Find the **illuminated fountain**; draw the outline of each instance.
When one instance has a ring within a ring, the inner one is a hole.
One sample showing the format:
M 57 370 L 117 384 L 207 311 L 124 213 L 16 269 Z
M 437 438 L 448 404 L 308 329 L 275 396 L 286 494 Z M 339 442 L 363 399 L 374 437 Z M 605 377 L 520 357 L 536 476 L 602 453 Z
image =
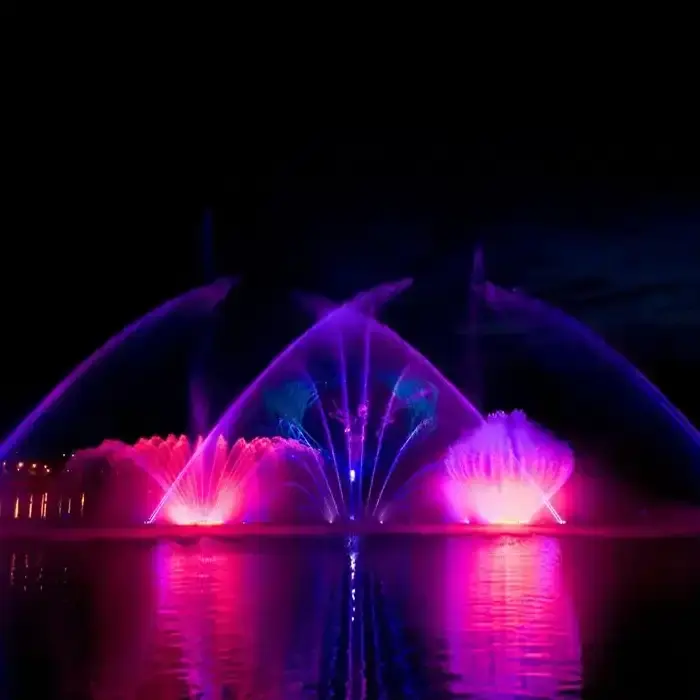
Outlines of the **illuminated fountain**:
M 552 500 L 571 475 L 574 465 L 573 453 L 570 448 L 527 419 L 524 413 L 517 411 L 510 414 L 500 412 L 490 415 L 479 430 L 451 445 L 444 462 L 450 480 L 445 485 L 446 495 L 453 510 L 464 521 L 474 520 L 486 524 L 528 524 L 538 517 L 541 511 L 547 510 L 555 521 L 562 525 L 563 520 L 552 504 Z
M 325 307 L 319 320 L 275 359 L 226 410 L 215 426 L 197 424 L 211 431 L 203 438 L 174 437 L 142 439 L 133 444 L 108 439 L 95 448 L 78 451 L 56 481 L 56 492 L 47 507 L 47 520 L 72 518 L 77 500 L 80 504 L 80 522 L 85 525 L 113 525 L 163 522 L 193 525 L 254 522 L 330 522 L 384 518 L 387 506 L 399 498 L 421 473 L 438 465 L 446 446 L 483 421 L 476 408 L 417 351 L 374 317 L 381 305 L 409 286 L 407 281 L 376 287 L 335 308 Z M 134 340 L 144 340 L 164 317 L 182 318 L 184 312 L 211 311 L 229 288 L 224 283 L 182 296 L 131 325 L 77 367 L 1 444 L 0 453 L 7 454 L 28 443 L 44 446 L 47 434 L 63 434 L 69 393 L 81 425 L 87 409 L 96 417 L 110 416 L 102 381 L 113 376 L 109 358 L 120 356 L 119 368 L 133 370 Z M 198 389 L 191 407 L 197 419 L 207 415 L 207 397 L 202 384 L 190 377 L 190 384 Z M 79 389 L 89 375 L 93 406 L 87 406 Z
M 291 381 L 265 394 L 266 409 L 282 433 L 315 450 L 327 460 L 327 468 L 334 478 L 329 480 L 330 492 L 335 494 L 332 499 L 336 509 L 330 520 L 340 517 L 376 516 L 389 480 L 404 453 L 437 428 L 436 411 L 439 393 L 434 383 L 406 377 L 407 371 L 397 376 L 387 375 L 377 378 L 368 375 L 363 382 L 363 394 L 355 409 L 351 407 L 342 374 L 334 381 L 305 382 Z M 372 398 L 380 404 L 374 411 Z
M 420 353 L 374 316 L 379 307 L 409 286 L 405 281 L 372 289 L 335 308 L 324 305 L 319 321 L 286 348 L 230 405 L 205 437 L 176 436 L 144 438 L 132 445 L 110 439 L 93 449 L 77 451 L 60 479 L 73 506 L 80 498 L 80 515 L 86 524 L 137 524 L 212 525 L 269 522 L 277 523 L 367 521 L 379 524 L 407 513 L 412 522 L 425 520 L 428 504 L 439 499 L 444 514 L 445 495 L 454 517 L 491 523 L 530 522 L 543 508 L 558 522 L 563 522 L 550 501 L 572 472 L 572 451 L 518 414 L 497 414 L 485 420 L 476 408 Z M 147 322 L 139 321 L 85 362 L 4 441 L 3 450 L 16 447 L 33 426 L 94 363 L 101 360 Z M 214 286 L 182 298 L 209 309 L 229 287 Z M 198 390 L 192 408 L 198 416 L 207 398 L 200 383 L 191 382 Z M 57 494 L 58 512 L 62 516 L 62 494 Z M 449 479 L 444 488 L 446 466 Z
M 387 503 L 402 496 L 402 490 L 419 474 L 437 463 L 445 448 L 466 431 L 477 427 L 483 420 L 477 410 L 420 353 L 372 316 L 379 305 L 408 286 L 404 282 L 377 288 L 325 313 L 312 328 L 295 341 L 231 404 L 207 438 L 199 442 L 191 453 L 177 463 L 182 467 L 153 511 L 149 523 L 161 518 L 180 523 L 184 518 L 171 516 L 174 493 L 194 493 L 194 488 L 182 485 L 202 482 L 201 458 L 208 462 L 222 436 L 233 441 L 242 435 L 259 435 L 262 429 L 285 446 L 284 454 L 304 455 L 304 459 L 285 459 L 287 478 L 280 480 L 289 493 L 300 495 L 321 522 L 370 519 L 382 521 Z M 221 515 L 211 516 L 222 482 L 208 477 L 207 488 L 212 488 L 206 517 L 199 517 L 199 506 L 187 505 L 184 497 L 174 499 L 187 522 L 222 521 Z M 251 501 L 269 501 L 267 492 L 279 479 L 279 471 L 266 469 L 270 477 L 258 477 L 259 495 Z M 225 508 L 225 522 L 240 522 L 240 515 L 232 508 Z M 260 519 L 278 521 L 270 510 L 258 509 Z M 260 472 L 260 466 L 248 467 L 250 475 Z M 236 499 L 226 494 L 226 503 Z
M 221 436 L 210 451 L 201 449 L 204 441 L 201 437 L 193 443 L 186 437 L 170 435 L 165 439 L 158 437 L 142 438 L 134 445 L 127 445 L 118 441 L 107 441 L 96 448 L 77 452 L 69 464 L 69 471 L 86 476 L 98 470 L 100 461 L 106 462 L 106 469 L 110 472 L 96 518 L 97 522 L 163 522 L 178 525 L 218 525 L 230 522 L 260 521 L 273 513 L 276 519 L 284 519 L 284 510 L 294 504 L 294 498 L 284 491 L 292 478 L 297 488 L 310 492 L 318 487 L 321 500 L 325 491 L 314 479 L 322 472 L 318 464 L 319 456 L 317 452 L 298 442 L 280 437 L 240 439 L 230 446 Z M 327 513 L 332 513 L 332 505 L 328 502 L 325 506 Z
M 274 446 L 267 441 L 260 445 L 256 440 L 248 444 L 245 440 L 236 441 L 231 450 L 223 437 L 218 440 L 209 465 L 206 455 L 196 450 L 202 441 L 201 437 L 193 447 L 186 436 L 169 436 L 165 441 L 157 437 L 139 440 L 134 447 L 135 452 L 155 471 L 160 471 L 159 479 L 168 495 L 161 512 L 165 521 L 180 525 L 192 524 L 207 525 L 221 524 L 239 515 L 242 508 L 244 495 L 248 496 L 252 486 L 248 482 L 259 460 L 264 459 L 274 452 Z M 182 469 L 194 456 L 194 463 L 184 478 L 179 480 L 174 490 L 168 488 L 175 480 Z

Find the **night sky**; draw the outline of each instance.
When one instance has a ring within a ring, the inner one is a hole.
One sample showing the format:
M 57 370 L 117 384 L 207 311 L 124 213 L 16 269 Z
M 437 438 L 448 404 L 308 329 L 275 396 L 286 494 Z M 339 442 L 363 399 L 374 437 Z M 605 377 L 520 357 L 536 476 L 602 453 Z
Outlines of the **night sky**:
M 700 185 L 693 148 L 685 135 L 597 126 L 586 129 L 492 127 L 487 129 L 329 128 L 306 120 L 259 124 L 251 117 L 230 127 L 171 115 L 133 112 L 120 119 L 59 115 L 42 129 L 18 122 L 16 131 L 3 133 L 2 189 L 4 350 L 0 379 L 3 391 L 0 421 L 7 431 L 76 363 L 126 324 L 171 297 L 225 274 L 241 278 L 226 304 L 227 388 L 243 388 L 309 321 L 295 292 L 308 292 L 339 300 L 384 281 L 412 276 L 415 285 L 387 309 L 383 317 L 466 391 L 492 381 L 485 393 L 506 403 L 532 406 L 545 419 L 556 409 L 532 402 L 535 379 L 510 393 L 491 378 L 474 381 L 470 341 L 468 282 L 475 248 L 483 245 L 486 277 L 507 288 L 516 288 L 561 307 L 593 327 L 640 365 L 692 418 L 700 419 L 695 392 L 700 358 L 697 341 L 700 318 Z M 525 361 L 516 341 L 508 341 L 507 366 L 511 372 Z M 494 331 L 484 316 L 482 357 Z

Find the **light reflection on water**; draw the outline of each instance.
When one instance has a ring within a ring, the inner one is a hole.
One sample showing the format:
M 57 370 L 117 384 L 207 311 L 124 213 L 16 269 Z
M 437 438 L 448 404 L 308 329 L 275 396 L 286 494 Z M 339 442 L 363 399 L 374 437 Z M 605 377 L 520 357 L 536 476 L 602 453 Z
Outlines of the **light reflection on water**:
M 349 542 L 310 538 L 197 543 L 40 545 L 0 543 L 0 700 L 20 700 L 25 697 L 160 700 L 239 698 L 291 700 L 298 698 L 427 698 L 514 698 L 611 697 L 613 656 L 622 654 L 615 631 L 616 613 L 629 620 L 641 589 L 663 601 L 650 557 L 634 543 L 559 542 L 550 538 L 383 538 Z M 661 568 L 668 573 L 671 560 L 684 586 L 672 588 L 666 600 L 689 597 L 699 568 L 683 562 L 700 561 L 698 544 L 659 548 L 656 557 L 672 557 Z M 640 680 L 651 664 L 626 681 L 628 689 L 653 685 L 653 679 Z M 653 646 L 656 632 L 636 629 L 637 640 Z M 668 637 L 663 640 L 666 649 L 682 643 Z M 646 574 L 633 573 L 646 560 Z M 689 617 L 700 615 L 697 609 L 686 608 Z
M 387 598 L 401 599 L 408 618 L 433 640 L 431 647 L 443 647 L 451 680 L 450 691 L 476 698 L 543 697 L 575 696 L 581 685 L 581 660 L 577 625 L 572 602 L 563 583 L 560 545 L 554 538 L 536 537 L 521 539 L 505 537 L 496 539 L 450 539 L 420 556 L 441 587 L 430 593 L 419 581 L 406 584 L 395 576 L 406 566 L 383 559 L 383 565 L 387 570 Z M 413 557 L 407 549 L 403 554 Z
M 157 637 L 153 671 L 163 679 L 163 686 L 151 685 L 148 697 L 185 697 L 183 691 L 176 693 L 178 682 L 184 679 L 189 697 L 201 692 L 203 700 L 219 700 L 226 688 L 236 691 L 237 696 L 275 700 L 303 698 L 320 664 L 321 642 L 326 614 L 323 601 L 328 601 L 332 580 L 342 560 L 339 556 L 319 557 L 312 550 L 282 549 L 272 553 L 253 548 L 232 548 L 205 541 L 200 546 L 184 547 L 174 544 L 161 544 L 156 551 L 158 591 L 159 595 L 156 616 Z M 164 692 L 166 684 L 172 684 L 172 691 Z
M 467 560 L 463 563 L 468 593 L 462 596 L 454 579 L 446 577 L 447 618 L 445 622 L 449 643 L 462 677 L 457 685 L 460 691 L 475 693 L 477 697 L 508 697 L 519 694 L 535 697 L 555 697 L 578 688 L 581 680 L 579 640 L 572 605 L 562 581 L 561 554 L 557 541 L 549 538 L 532 538 L 524 540 L 506 538 L 500 541 L 485 543 L 462 554 Z

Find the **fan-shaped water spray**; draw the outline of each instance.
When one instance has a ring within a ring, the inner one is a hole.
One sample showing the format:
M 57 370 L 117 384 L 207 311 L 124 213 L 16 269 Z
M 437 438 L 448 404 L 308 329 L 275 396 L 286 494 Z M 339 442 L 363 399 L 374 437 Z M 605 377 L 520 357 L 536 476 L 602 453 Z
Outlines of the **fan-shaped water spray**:
M 97 514 L 97 520 L 126 520 L 143 522 L 159 503 L 159 521 L 179 525 L 212 525 L 258 521 L 273 517 L 278 521 L 294 521 L 308 511 L 325 514 L 329 520 L 335 510 L 330 491 L 323 482 L 318 453 L 297 441 L 278 437 L 269 438 L 239 439 L 231 445 L 221 436 L 211 450 L 201 450 L 203 437 L 193 443 L 185 436 L 170 435 L 165 440 L 159 437 L 143 438 L 133 445 L 108 440 L 97 448 L 78 452 L 69 465 L 69 473 L 80 471 L 84 474 L 95 471 L 100 461 L 106 461 L 111 472 L 105 482 L 106 495 L 102 500 L 102 513 Z M 187 463 L 189 468 L 182 478 L 177 478 Z M 146 495 L 145 500 L 135 501 L 137 494 Z
M 202 451 L 207 452 L 216 434 L 231 438 L 255 434 L 263 424 L 269 432 L 294 440 L 320 456 L 323 466 L 317 478 L 333 497 L 323 500 L 324 511 L 330 503 L 335 511 L 323 514 L 329 520 L 377 517 L 382 503 L 396 494 L 411 475 L 431 464 L 461 434 L 482 424 L 481 414 L 422 355 L 368 313 L 407 284 L 385 285 L 324 314 L 320 321 L 287 348 L 228 409 L 210 436 L 200 444 L 171 487 L 177 491 L 179 480 L 185 478 Z M 155 520 L 168 497 L 154 511 L 151 521 Z
M 375 309 L 411 285 L 411 280 L 403 280 L 399 282 L 384 284 L 369 291 L 358 294 L 353 300 L 327 313 L 323 310 L 322 318 L 277 356 L 257 379 L 253 381 L 227 409 L 193 456 L 194 460 L 200 451 L 208 449 L 214 439 L 223 434 L 232 434 L 231 428 L 235 426 L 249 400 L 264 390 L 265 381 L 278 369 L 294 359 L 294 354 L 315 336 L 324 331 L 340 312 L 351 307 L 359 309 Z M 185 477 L 192 460 L 190 460 L 173 482 L 171 488 L 176 488 L 180 479 Z M 167 498 L 167 493 L 151 515 L 148 522 L 153 522 L 157 517 Z
M 571 449 L 528 420 L 521 411 L 510 414 L 500 412 L 490 415 L 484 425 L 472 435 L 456 442 L 450 449 L 444 462 L 450 479 L 445 486 L 449 502 L 458 517 L 464 520 L 474 519 L 487 524 L 526 524 L 531 522 L 542 509 L 546 508 L 560 525 L 564 521 L 551 504 L 551 500 L 572 474 L 574 462 Z

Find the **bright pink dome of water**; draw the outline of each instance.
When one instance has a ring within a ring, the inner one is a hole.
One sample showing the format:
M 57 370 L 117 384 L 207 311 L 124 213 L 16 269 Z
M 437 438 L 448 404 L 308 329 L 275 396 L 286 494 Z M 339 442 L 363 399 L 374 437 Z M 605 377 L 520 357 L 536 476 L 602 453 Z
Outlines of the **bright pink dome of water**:
M 510 414 L 500 412 L 490 415 L 483 426 L 474 433 L 452 445 L 444 462 L 450 478 L 446 486 L 448 501 L 459 519 L 466 521 L 476 520 L 488 524 L 529 524 L 546 508 L 558 522 L 563 522 L 551 504 L 551 500 L 571 475 L 574 465 L 574 456 L 570 447 L 527 419 L 524 413 L 517 411 Z
M 317 476 L 320 472 L 320 459 L 316 451 L 294 440 L 280 437 L 257 437 L 249 441 L 242 438 L 230 444 L 222 436 L 209 447 L 201 437 L 193 442 L 186 436 L 170 435 L 164 439 L 160 437 L 142 438 L 132 446 L 118 441 L 106 441 L 99 447 L 77 453 L 71 464 L 70 474 L 82 479 L 101 473 L 107 476 L 96 506 L 96 520 L 108 522 L 129 519 L 138 522 L 157 521 L 180 525 L 213 525 L 258 520 L 272 508 L 277 518 L 289 517 L 307 494 L 313 492 Z M 332 504 L 321 502 L 323 513 L 332 511 Z M 294 489 L 289 488 L 290 482 L 299 485 Z
M 277 477 L 271 483 L 284 484 L 284 470 L 292 464 L 304 463 L 308 469 L 317 466 L 318 456 L 314 450 L 293 440 L 277 437 L 259 437 L 250 441 L 240 438 L 231 445 L 221 436 L 212 449 L 206 449 L 202 437 L 194 445 L 184 436 L 177 438 L 171 436 L 165 440 L 158 438 L 142 439 L 133 447 L 144 459 L 152 475 L 160 474 L 168 485 L 160 514 L 163 520 L 179 525 L 215 525 L 244 520 L 245 514 L 257 511 L 260 505 L 275 495 L 265 474 L 275 473 Z

